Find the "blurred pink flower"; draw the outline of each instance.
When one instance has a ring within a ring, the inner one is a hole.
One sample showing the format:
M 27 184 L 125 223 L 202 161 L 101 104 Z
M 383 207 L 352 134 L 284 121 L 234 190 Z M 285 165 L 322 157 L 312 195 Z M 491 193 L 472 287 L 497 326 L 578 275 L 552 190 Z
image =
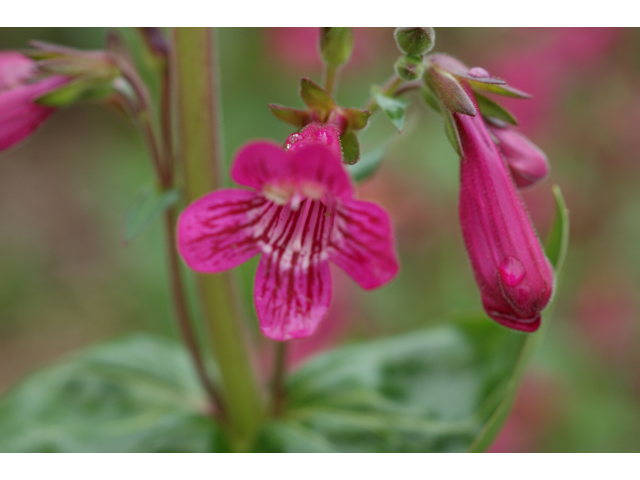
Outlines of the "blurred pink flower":
M 318 48 L 319 38 L 319 28 L 305 27 L 285 27 L 283 28 L 266 28 L 264 32 L 266 37 L 266 46 L 268 54 L 284 66 L 299 68 L 302 71 L 321 70 L 322 64 Z M 392 31 L 387 32 L 387 29 L 373 28 L 354 28 L 354 49 L 349 63 L 361 67 L 374 61 L 379 53 L 381 35 L 388 34 L 388 38 L 392 40 Z
M 270 338 L 281 341 L 312 335 L 327 312 L 331 299 L 329 260 L 339 266 L 366 290 L 374 289 L 390 281 L 397 274 L 398 266 L 390 220 L 385 211 L 375 204 L 353 199 L 354 191 L 337 149 L 339 137 L 336 128 L 314 126 L 287 150 L 274 143 L 256 140 L 244 146 L 236 156 L 231 173 L 233 180 L 254 190 L 228 189 L 215 191 L 192 203 L 180 216 L 178 227 L 178 247 L 186 263 L 195 270 L 205 273 L 219 272 L 235 267 L 259 253 L 263 253 L 256 276 L 254 294 L 258 317 L 263 333 Z
M 518 45 L 509 51 L 497 56 L 498 60 L 492 64 L 490 69 L 501 77 L 510 79 L 510 83 L 531 94 L 536 101 L 524 101 L 504 98 L 504 105 L 515 114 L 525 132 L 530 133 L 549 124 L 548 120 L 561 101 L 561 97 L 572 75 L 579 74 L 590 68 L 596 69 L 606 58 L 606 54 L 620 36 L 622 29 L 616 28 L 521 28 L 513 30 L 513 43 Z
M 531 333 L 539 328 L 541 318 L 540 313 L 550 300 L 554 284 L 554 272 L 544 253 L 524 206 L 507 168 L 480 115 L 472 116 L 453 113 L 462 148 L 460 202 L 459 209 L 462 231 L 476 281 L 480 289 L 484 308 L 488 315 L 503 326 Z M 479 111 L 473 92 L 467 82 L 462 79 L 461 83 Z
M 535 370 L 528 373 L 523 380 L 511 411 L 502 429 L 487 452 L 494 453 L 518 453 L 537 452 L 543 450 L 543 442 L 545 436 L 561 414 L 564 406 L 559 403 L 562 396 L 561 385 L 557 379 L 545 373 Z
M 39 97 L 55 89 L 68 81 L 67 77 L 56 75 L 40 80 L 36 80 L 35 62 L 18 52 L 10 51 L 0 52 L 0 152 L 15 145 L 27 137 L 54 112 L 54 108 L 39 105 L 34 101 Z

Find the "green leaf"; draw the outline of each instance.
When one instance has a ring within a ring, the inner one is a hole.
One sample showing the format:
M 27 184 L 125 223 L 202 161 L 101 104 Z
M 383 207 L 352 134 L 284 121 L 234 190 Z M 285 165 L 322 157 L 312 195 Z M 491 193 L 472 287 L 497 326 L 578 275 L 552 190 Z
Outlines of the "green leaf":
M 285 122 L 300 128 L 305 126 L 309 121 L 309 112 L 305 110 L 296 109 L 275 104 L 269 104 L 270 112 L 279 119 Z
M 181 346 L 171 341 L 145 336 L 136 335 L 91 348 L 32 374 L 0 399 L 0 451 L 7 452 L 198 452 L 227 451 L 227 445 L 218 426 L 205 413 L 208 409 L 205 395 L 196 379 L 190 359 Z
M 382 146 L 363 154 L 358 162 L 352 165 L 347 165 L 347 170 L 355 182 L 360 182 L 372 176 L 379 168 L 385 155 L 386 145 L 382 145 Z
M 177 189 L 172 189 L 165 191 L 160 191 L 156 186 L 147 186 L 138 194 L 133 204 L 126 214 L 124 224 L 124 242 L 127 243 L 134 239 L 141 231 L 169 208 L 177 203 L 180 197 L 180 191 Z
M 375 86 L 372 89 L 372 93 L 378 105 L 384 112 L 398 130 L 400 133 L 404 127 L 405 117 L 405 111 L 408 104 L 408 100 L 403 98 L 395 98 L 382 93 L 379 87 Z
M 557 277 L 561 271 L 568 247 L 569 237 L 569 213 L 563 196 L 559 186 L 555 184 L 552 188 L 556 204 L 556 216 L 552 227 L 545 244 L 545 249 L 547 256 L 554 267 L 555 271 Z
M 340 137 L 341 144 L 344 162 L 349 165 L 355 164 L 359 160 L 360 156 L 360 149 L 358 140 L 356 134 L 350 129 L 346 129 Z
M 483 95 L 476 92 L 475 95 L 477 102 L 483 116 L 496 118 L 512 125 L 518 125 L 517 119 L 506 109 L 494 101 Z
M 548 314 L 548 310 L 543 319 L 542 326 L 536 333 L 526 335 L 519 357 L 510 379 L 506 394 L 500 405 L 485 426 L 482 432 L 471 447 L 469 451 L 480 452 L 485 451 L 491 444 L 499 432 L 500 428 L 506 419 L 513 403 L 516 391 L 528 361 L 537 348 L 548 326 L 549 321 Z M 546 243 L 545 248 L 546 253 L 555 269 L 556 280 L 560 274 L 568 245 L 569 227 L 568 211 L 559 187 L 555 184 L 553 191 L 555 197 L 557 210 L 555 221 Z
M 528 337 L 501 327 L 483 317 L 403 335 L 399 337 L 344 347 L 313 359 L 290 377 L 288 384 L 288 404 L 281 420 L 265 426 L 260 435 L 257 449 L 264 451 L 410 452 L 443 452 L 468 450 L 493 416 L 507 393 L 514 370 L 519 364 L 522 348 Z
M 300 94 L 305 104 L 310 108 L 324 113 L 328 113 L 336 106 L 334 101 L 327 91 L 322 88 L 307 78 L 302 78 L 301 81 Z
M 474 91 L 484 91 L 504 96 L 515 98 L 524 99 L 528 99 L 532 98 L 530 95 L 522 91 L 507 85 L 494 84 L 481 81 L 468 79 L 469 83 Z
M 425 74 L 424 78 L 427 84 L 437 95 L 443 104 L 449 111 L 472 116 L 475 116 L 477 112 L 473 102 L 455 77 L 451 74 L 441 69 L 434 65 L 432 65 Z

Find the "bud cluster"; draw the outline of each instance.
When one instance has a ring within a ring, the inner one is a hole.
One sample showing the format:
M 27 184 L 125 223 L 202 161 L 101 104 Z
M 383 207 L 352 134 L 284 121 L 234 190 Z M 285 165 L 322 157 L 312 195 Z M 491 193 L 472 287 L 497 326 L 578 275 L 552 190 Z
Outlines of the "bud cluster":
M 435 42 L 435 29 L 428 27 L 398 27 L 395 31 L 395 36 L 397 47 L 405 54 L 398 58 L 394 66 L 395 71 L 400 78 L 410 81 L 418 79 L 422 77 L 424 71 L 423 56 L 433 49 Z

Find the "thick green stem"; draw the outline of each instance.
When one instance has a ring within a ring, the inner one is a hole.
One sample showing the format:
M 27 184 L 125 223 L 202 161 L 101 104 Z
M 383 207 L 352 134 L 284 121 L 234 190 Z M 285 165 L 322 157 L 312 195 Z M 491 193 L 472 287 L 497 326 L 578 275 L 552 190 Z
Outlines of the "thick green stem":
M 286 362 L 287 342 L 276 342 L 274 346 L 275 351 L 272 382 L 272 405 L 273 415 L 277 417 L 281 413 L 286 394 L 285 390 L 284 381 L 286 373 Z
M 329 94 L 333 96 L 335 92 L 338 69 L 338 67 L 330 64 L 325 66 L 325 89 Z
M 172 67 L 173 93 L 176 97 L 178 153 L 184 169 L 185 194 L 188 201 L 192 201 L 223 185 L 218 122 L 218 91 L 213 33 L 210 28 L 173 28 L 172 33 L 173 44 Z M 209 322 L 213 343 L 213 348 L 221 373 L 226 415 L 238 449 L 245 448 L 254 434 L 262 413 L 259 393 L 242 333 L 239 314 L 234 299 L 230 276 L 226 274 L 197 275 L 203 307 Z

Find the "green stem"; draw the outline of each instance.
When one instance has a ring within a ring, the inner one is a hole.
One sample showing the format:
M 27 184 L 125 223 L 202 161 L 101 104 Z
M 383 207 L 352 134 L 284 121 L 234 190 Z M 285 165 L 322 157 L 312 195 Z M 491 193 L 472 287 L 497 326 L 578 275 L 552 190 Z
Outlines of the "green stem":
M 184 170 L 185 192 L 188 201 L 192 201 L 223 185 L 218 122 L 218 97 L 215 54 L 212 31 L 208 28 L 173 28 L 172 33 L 173 44 L 172 67 L 172 79 L 175 83 L 172 93 L 177 95 L 176 109 L 178 133 L 178 151 Z M 197 276 L 203 306 L 210 325 L 214 351 L 221 374 L 224 393 L 225 408 L 236 449 L 245 449 L 255 432 L 262 413 L 259 393 L 242 334 L 239 313 L 236 308 L 229 273 Z
M 337 85 L 337 77 L 338 67 L 334 65 L 328 64 L 327 63 L 325 71 L 325 89 L 332 97 L 334 94 L 334 90 Z
M 274 346 L 275 352 L 273 372 L 272 383 L 272 404 L 273 414 L 276 418 L 280 414 L 285 398 L 284 380 L 286 372 L 286 364 L 287 342 L 276 342 Z

